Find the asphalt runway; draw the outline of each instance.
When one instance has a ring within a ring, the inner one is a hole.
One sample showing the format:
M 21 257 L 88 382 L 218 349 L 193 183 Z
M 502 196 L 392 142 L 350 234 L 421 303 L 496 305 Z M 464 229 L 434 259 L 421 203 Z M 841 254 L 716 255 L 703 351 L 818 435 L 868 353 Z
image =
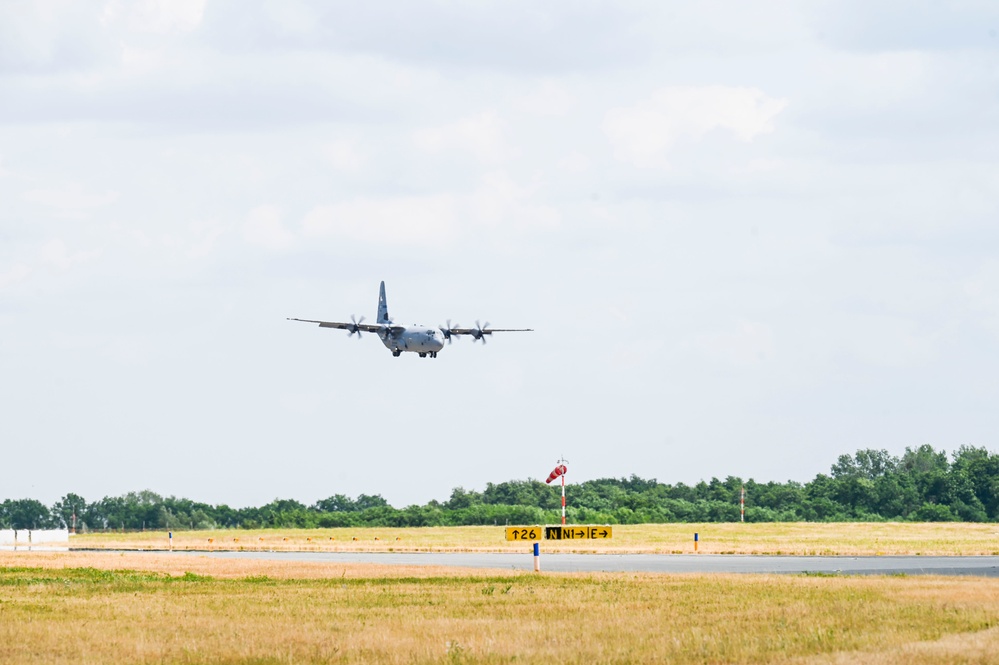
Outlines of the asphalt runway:
M 542 553 L 540 560 L 542 571 L 567 572 L 725 573 L 762 574 L 933 575 L 999 577 L 999 556 L 882 556 L 862 557 L 836 556 L 678 555 L 632 554 L 549 554 Z M 277 552 L 244 551 L 240 552 L 196 552 L 200 555 L 221 558 L 319 562 L 332 564 L 357 563 L 372 563 L 386 565 L 463 567 L 505 570 L 533 570 L 534 563 L 532 554 L 490 553 L 411 553 Z

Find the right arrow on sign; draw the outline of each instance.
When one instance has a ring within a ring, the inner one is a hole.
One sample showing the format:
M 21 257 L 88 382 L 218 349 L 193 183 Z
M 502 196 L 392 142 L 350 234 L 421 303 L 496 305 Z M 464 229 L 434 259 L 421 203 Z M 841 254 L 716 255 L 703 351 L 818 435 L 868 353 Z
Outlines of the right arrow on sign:
M 574 527 L 552 526 L 546 526 L 544 529 L 544 538 L 550 540 L 577 539 L 607 539 L 612 537 L 612 527 L 608 526 L 580 526 Z

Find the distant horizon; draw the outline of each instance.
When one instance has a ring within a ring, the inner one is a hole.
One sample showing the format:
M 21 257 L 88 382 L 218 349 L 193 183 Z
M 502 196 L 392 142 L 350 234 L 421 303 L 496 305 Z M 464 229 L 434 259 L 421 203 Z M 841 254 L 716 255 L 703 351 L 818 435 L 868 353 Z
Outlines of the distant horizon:
M 353 494 L 337 491 L 317 497 L 311 501 L 292 496 L 275 496 L 257 504 L 236 505 L 231 502 L 202 500 L 193 496 L 174 493 L 163 493 L 151 488 L 135 489 L 113 494 L 103 493 L 98 499 L 119 497 L 147 491 L 164 498 L 180 498 L 215 506 L 224 505 L 237 509 L 260 507 L 279 500 L 294 500 L 309 507 L 325 499 L 338 495 L 344 495 L 354 499 L 360 496 L 382 497 L 393 508 L 399 509 L 411 506 L 424 506 L 433 501 L 446 503 L 456 488 L 481 493 L 489 484 L 498 485 L 502 483 L 533 482 L 545 484 L 543 477 L 514 478 L 498 481 L 488 481 L 480 488 L 463 485 L 455 485 L 449 489 L 447 497 L 426 499 L 423 503 L 395 504 L 381 492 L 363 491 Z M 736 474 L 715 475 L 704 477 L 696 481 L 665 481 L 655 477 L 645 477 L 637 473 L 591 478 L 575 481 L 571 479 L 571 466 L 565 475 L 567 487 L 603 480 L 629 480 L 633 478 L 665 485 L 694 487 L 702 482 L 707 483 L 715 479 L 723 481 L 730 477 L 738 478 L 743 482 L 751 481 L 763 485 L 774 483 L 784 484 L 794 482 L 807 484 L 819 476 L 830 476 L 837 460 L 844 455 L 852 457 L 857 453 L 870 450 L 883 451 L 896 458 L 900 458 L 906 451 L 895 454 L 884 448 L 860 448 L 852 452 L 840 452 L 826 470 L 817 472 L 810 478 L 802 480 L 792 478 L 760 480 L 753 477 L 743 477 Z M 48 507 L 57 502 L 71 492 L 64 492 L 49 502 L 32 496 L 16 497 L 0 497 L 0 501 L 32 499 L 40 501 Z M 933 448 L 936 453 L 946 455 L 949 461 L 962 446 L 990 450 L 984 446 L 962 444 L 953 449 Z M 560 479 L 548 484 L 555 494 L 560 494 Z M 907 450 L 916 451 L 923 445 L 933 444 L 922 444 L 915 446 L 906 446 Z M 89 498 L 81 493 L 73 492 L 89 502 Z

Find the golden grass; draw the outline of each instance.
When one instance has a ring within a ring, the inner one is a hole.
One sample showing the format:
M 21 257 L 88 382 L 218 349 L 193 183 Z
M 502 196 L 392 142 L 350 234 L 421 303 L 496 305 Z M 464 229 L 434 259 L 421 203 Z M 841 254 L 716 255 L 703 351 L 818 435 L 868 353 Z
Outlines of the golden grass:
M 799 665 L 851 665 L 855 663 L 864 663 L 870 665 L 933 665 L 944 663 L 951 665 L 959 665 L 986 664 L 999 662 L 999 628 L 993 628 L 978 632 L 948 635 L 938 640 L 920 641 L 896 645 L 876 651 L 858 652 L 837 652 L 802 658 L 791 662 Z
M 999 662 L 999 580 L 969 578 L 506 573 L 417 569 L 403 571 L 374 566 L 215 560 L 204 557 L 100 553 L 0 553 L 0 663 L 124 662 L 129 663 L 489 663 L 524 662 L 595 663 L 804 663 Z
M 207 556 L 180 555 L 167 553 L 99 552 L 56 552 L 0 551 L 0 568 L 32 567 L 49 569 L 92 568 L 104 570 L 129 570 L 161 573 L 174 576 L 191 573 L 225 579 L 235 579 L 263 575 L 276 579 L 321 579 L 333 577 L 360 578 L 465 576 L 479 574 L 496 574 L 494 569 L 478 569 L 415 565 L 411 566 L 355 563 L 336 563 L 297 561 L 277 561 L 246 559 L 218 559 Z
M 813 555 L 999 555 L 999 525 L 958 523 L 713 523 L 709 524 L 621 525 L 613 526 L 613 538 L 608 540 L 544 541 L 546 552 L 654 553 L 693 553 L 693 534 L 699 533 L 699 552 L 706 553 Z M 504 526 L 460 527 L 184 531 L 174 532 L 173 549 L 220 550 L 389 551 L 405 552 L 448 551 L 523 551 L 527 543 L 504 541 Z M 139 533 L 90 533 L 71 536 L 71 548 L 141 549 L 166 549 L 169 545 L 166 531 Z

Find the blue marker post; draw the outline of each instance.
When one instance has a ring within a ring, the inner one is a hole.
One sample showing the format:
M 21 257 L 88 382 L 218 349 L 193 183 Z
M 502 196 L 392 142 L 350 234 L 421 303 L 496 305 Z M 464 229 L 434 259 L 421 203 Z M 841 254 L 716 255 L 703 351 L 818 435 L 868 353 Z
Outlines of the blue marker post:
M 172 552 L 172 531 L 169 531 L 168 534 L 169 548 Z
M 534 557 L 534 572 L 540 572 L 540 547 L 538 542 L 533 543 Z
M 694 548 L 696 554 L 698 551 L 698 537 L 699 539 L 698 533 L 695 532 L 694 537 Z

